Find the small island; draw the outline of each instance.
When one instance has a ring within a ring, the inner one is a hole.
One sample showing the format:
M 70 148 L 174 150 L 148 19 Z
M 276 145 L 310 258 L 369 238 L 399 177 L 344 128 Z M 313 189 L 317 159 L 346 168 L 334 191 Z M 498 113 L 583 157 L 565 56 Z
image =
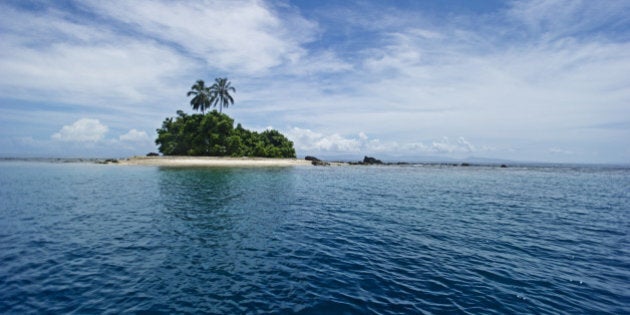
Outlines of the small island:
M 296 158 L 296 153 L 292 142 L 276 130 L 266 130 L 262 132 L 251 131 L 244 128 L 239 124 L 234 128 L 234 120 L 226 114 L 222 113 L 222 109 L 234 103 L 234 99 L 230 93 L 236 91 L 227 78 L 217 78 L 212 86 L 206 86 L 204 80 L 197 80 L 186 95 L 194 97 L 189 101 L 193 109 L 202 113 L 189 115 L 178 109 L 176 117 L 169 117 L 164 120 L 161 128 L 157 129 L 157 138 L 155 142 L 158 147 L 159 152 L 165 156 L 193 156 L 269 158 Z M 219 106 L 219 111 L 215 110 L 206 113 L 207 108 Z
M 366 156 L 362 161 L 352 162 L 327 162 L 313 156 L 307 156 L 303 159 L 297 159 L 293 142 L 278 131 L 273 129 L 257 132 L 246 129 L 239 123 L 234 128 L 234 119 L 221 112 L 235 101 L 230 93 L 236 91 L 227 78 L 217 78 L 212 86 L 207 86 L 203 80 L 197 80 L 186 96 L 193 96 L 190 102 L 192 109 L 202 112 L 195 114 L 187 114 L 180 110 L 176 112 L 177 116 L 166 118 L 157 132 L 156 144 L 160 153 L 151 152 L 145 156 L 138 156 L 120 160 L 108 159 L 99 163 L 108 164 L 164 166 L 169 167 L 269 167 L 304 166 L 310 165 L 320 166 L 367 165 L 367 166 L 404 165 L 409 163 L 385 163 L 377 158 Z M 205 111 L 218 105 L 220 110 Z M 467 162 L 460 166 L 470 166 Z
M 177 117 L 165 119 L 161 128 L 156 130 L 158 135 L 156 142 L 159 152 L 166 156 L 204 156 L 227 157 L 254 157 L 277 158 L 296 158 L 296 153 L 292 142 L 276 130 L 266 130 L 262 132 L 251 131 L 244 128 L 239 124 L 234 128 L 234 120 L 227 115 L 214 110 L 206 114 L 197 114 L 189 115 L 180 110 Z

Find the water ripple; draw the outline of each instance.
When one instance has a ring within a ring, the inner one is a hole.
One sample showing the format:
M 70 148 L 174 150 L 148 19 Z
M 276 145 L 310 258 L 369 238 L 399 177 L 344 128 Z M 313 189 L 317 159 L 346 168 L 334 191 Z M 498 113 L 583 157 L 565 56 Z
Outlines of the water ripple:
M 264 169 L 180 169 L 106 166 L 83 164 L 37 164 L 0 162 L 0 285 L 0 313 L 172 313 L 429 314 L 433 313 L 492 314 L 521 313 L 560 314 L 630 313 L 630 220 L 626 207 L 630 204 L 630 170 L 621 168 L 515 168 L 375 167 Z

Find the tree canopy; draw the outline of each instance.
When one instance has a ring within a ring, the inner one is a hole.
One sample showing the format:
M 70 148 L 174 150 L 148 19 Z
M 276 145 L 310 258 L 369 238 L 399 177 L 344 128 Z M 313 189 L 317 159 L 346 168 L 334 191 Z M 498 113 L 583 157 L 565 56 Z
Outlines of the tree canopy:
M 158 146 L 158 150 L 165 155 L 212 156 L 231 156 L 235 157 L 242 156 L 254 157 L 296 158 L 293 142 L 276 130 L 267 130 L 259 133 L 245 129 L 239 124 L 234 129 L 234 120 L 227 115 L 220 113 L 215 110 L 206 114 L 198 114 L 188 115 L 181 110 L 177 112 L 177 117 L 169 117 L 164 120 L 161 128 L 157 129 L 158 136 L 155 142 Z
M 234 100 L 230 92 L 236 92 L 235 88 L 231 86 L 231 82 L 226 78 L 216 78 L 215 83 L 211 86 L 206 86 L 204 80 L 197 80 L 193 86 L 191 86 L 191 90 L 187 92 L 187 96 L 194 96 L 190 101 L 190 104 L 194 110 L 200 110 L 204 115 L 206 109 L 219 104 L 219 112 L 221 113 L 223 108 L 233 104 Z
M 229 92 L 236 92 L 235 88 L 231 86 L 231 82 L 226 78 L 216 78 L 214 83 L 209 89 L 212 94 L 211 102 L 214 107 L 218 102 L 219 106 L 219 112 L 221 113 L 223 107 L 227 107 L 235 102 Z
M 203 80 L 197 80 L 193 86 L 191 86 L 191 90 L 187 92 L 187 96 L 192 96 L 194 97 L 190 100 L 190 104 L 194 110 L 199 110 L 203 113 L 211 106 L 213 101 L 213 96 L 209 86 L 208 88 Z

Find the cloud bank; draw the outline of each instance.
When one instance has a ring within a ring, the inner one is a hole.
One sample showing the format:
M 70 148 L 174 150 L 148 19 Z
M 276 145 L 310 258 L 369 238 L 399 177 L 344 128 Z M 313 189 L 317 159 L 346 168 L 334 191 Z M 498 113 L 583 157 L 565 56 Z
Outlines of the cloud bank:
M 110 128 L 97 119 L 89 118 L 82 118 L 69 125 L 64 125 L 59 131 L 54 133 L 50 136 L 50 140 L 38 140 L 31 137 L 18 138 L 13 141 L 15 146 L 22 148 L 26 155 L 39 156 L 35 150 L 42 149 L 54 153 L 50 156 L 59 157 L 125 157 L 129 155 L 136 155 L 154 151 L 154 146 L 153 142 L 146 132 L 135 129 L 131 129 L 124 133 L 116 137 L 108 136 Z
M 326 155 L 335 155 L 352 154 L 356 155 L 367 154 L 383 154 L 391 156 L 396 156 L 417 157 L 425 155 L 434 155 L 447 154 L 458 157 L 466 157 L 472 154 L 475 154 L 492 151 L 489 147 L 477 147 L 460 135 L 454 142 L 447 137 L 429 141 L 418 141 L 405 143 L 391 142 L 383 142 L 378 139 L 372 139 L 366 133 L 361 132 L 353 136 L 342 136 L 338 134 L 326 134 L 318 133 L 308 129 L 294 127 L 284 132 L 294 143 L 297 150 L 301 152 L 309 152 Z

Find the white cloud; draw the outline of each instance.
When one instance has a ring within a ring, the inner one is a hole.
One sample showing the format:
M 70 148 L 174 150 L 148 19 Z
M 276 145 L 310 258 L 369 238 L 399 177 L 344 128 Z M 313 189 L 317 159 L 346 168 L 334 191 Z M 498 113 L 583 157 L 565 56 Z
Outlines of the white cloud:
M 390 143 L 383 143 L 378 139 L 370 139 L 363 131 L 354 136 L 343 136 L 337 133 L 327 134 L 320 133 L 307 129 L 294 127 L 284 133 L 293 141 L 296 149 L 301 152 L 312 152 L 345 153 L 378 152 L 387 151 L 398 147 L 398 144 L 394 142 Z
M 442 153 L 469 153 L 475 151 L 475 147 L 463 137 L 459 137 L 455 142 L 450 141 L 448 137 L 444 137 L 438 141 L 433 141 L 430 147 L 423 149 L 427 152 Z
M 371 48 L 366 59 L 364 61 L 364 66 L 368 71 L 383 72 L 390 72 L 394 70 L 405 73 L 408 67 L 412 65 L 418 65 L 423 59 L 424 50 L 418 45 L 425 40 L 424 36 L 419 36 L 413 32 L 407 33 L 392 33 L 387 35 L 391 42 L 382 48 Z
M 445 136 L 438 140 L 431 141 L 429 145 L 417 141 L 413 142 L 383 141 L 376 139 L 370 139 L 363 131 L 355 136 L 342 136 L 335 133 L 326 135 L 326 134 L 315 132 L 309 129 L 294 127 L 284 133 L 292 140 L 297 151 L 306 154 L 316 154 L 323 153 L 340 154 L 361 153 L 370 154 L 379 153 L 392 155 L 405 155 L 409 156 L 426 154 L 453 155 L 471 154 L 491 150 L 486 146 L 477 147 L 463 137 L 459 137 L 454 142 Z
M 6 47 L 0 54 L 0 70 L 4 75 L 0 77 L 0 93 L 5 96 L 16 97 L 32 100 L 39 100 L 43 99 L 68 102 L 84 106 L 138 103 L 152 99 L 154 90 L 170 91 L 172 89 L 163 80 L 179 74 L 187 67 L 182 59 L 167 48 L 157 46 L 153 43 L 140 41 L 119 39 L 116 47 L 108 44 L 78 45 L 58 43 L 45 50 L 24 46 Z M 113 108 L 124 109 L 127 107 L 117 105 Z M 28 89 L 34 85 L 36 89 Z
M 107 126 L 100 123 L 98 119 L 82 118 L 70 125 L 63 126 L 61 130 L 51 136 L 54 140 L 74 142 L 95 142 L 103 139 L 108 130 Z
M 134 142 L 143 142 L 150 141 L 148 136 L 146 132 L 144 131 L 139 131 L 135 129 L 130 129 L 127 133 L 120 136 L 119 135 L 119 140 L 121 141 Z
M 627 18 L 627 13 L 630 8 L 630 2 L 623 0 L 597 1 L 553 0 L 534 0 L 530 1 L 516 1 L 507 13 L 507 16 L 523 23 L 529 32 L 536 35 L 542 40 L 553 40 L 561 37 L 574 36 L 585 31 L 599 31 L 601 27 L 606 25 L 615 20 L 622 20 Z
M 117 121 L 127 125 L 141 121 L 150 121 L 150 116 L 159 113 L 159 109 L 173 103 L 176 95 L 182 97 L 186 87 L 180 80 L 182 74 L 190 70 L 192 63 L 171 48 L 146 38 L 137 38 L 118 32 L 110 25 L 102 25 L 65 12 L 48 9 L 40 11 L 23 11 L 0 5 L 0 27 L 3 39 L 0 44 L 0 98 L 23 100 L 30 102 L 45 102 L 49 104 L 62 104 L 63 108 L 56 113 L 79 108 L 83 111 L 100 112 L 106 107 L 108 114 L 119 117 Z M 48 109 L 46 104 L 42 109 Z
M 349 71 L 353 69 L 353 65 L 340 59 L 333 51 L 326 51 L 321 53 L 305 56 L 288 64 L 288 68 L 285 72 L 292 75 L 309 75 L 323 73 L 336 73 Z
M 271 68 L 288 62 L 297 60 L 308 53 L 300 44 L 313 40 L 315 25 L 291 12 L 286 12 L 282 17 L 264 2 L 253 0 L 240 0 L 238 1 L 206 1 L 190 3 L 159 1 L 145 2 L 141 5 L 127 1 L 93 1 L 87 2 L 92 9 L 126 23 L 133 28 L 152 37 L 164 40 L 181 47 L 195 58 L 205 60 L 208 65 L 226 71 L 252 74 L 261 73 Z
M 309 129 L 304 129 L 295 127 L 286 132 L 287 137 L 293 141 L 297 151 L 303 151 L 307 152 L 312 151 L 345 152 L 358 152 L 360 148 L 360 141 L 354 139 L 341 137 L 339 134 L 324 135 L 313 131 Z

